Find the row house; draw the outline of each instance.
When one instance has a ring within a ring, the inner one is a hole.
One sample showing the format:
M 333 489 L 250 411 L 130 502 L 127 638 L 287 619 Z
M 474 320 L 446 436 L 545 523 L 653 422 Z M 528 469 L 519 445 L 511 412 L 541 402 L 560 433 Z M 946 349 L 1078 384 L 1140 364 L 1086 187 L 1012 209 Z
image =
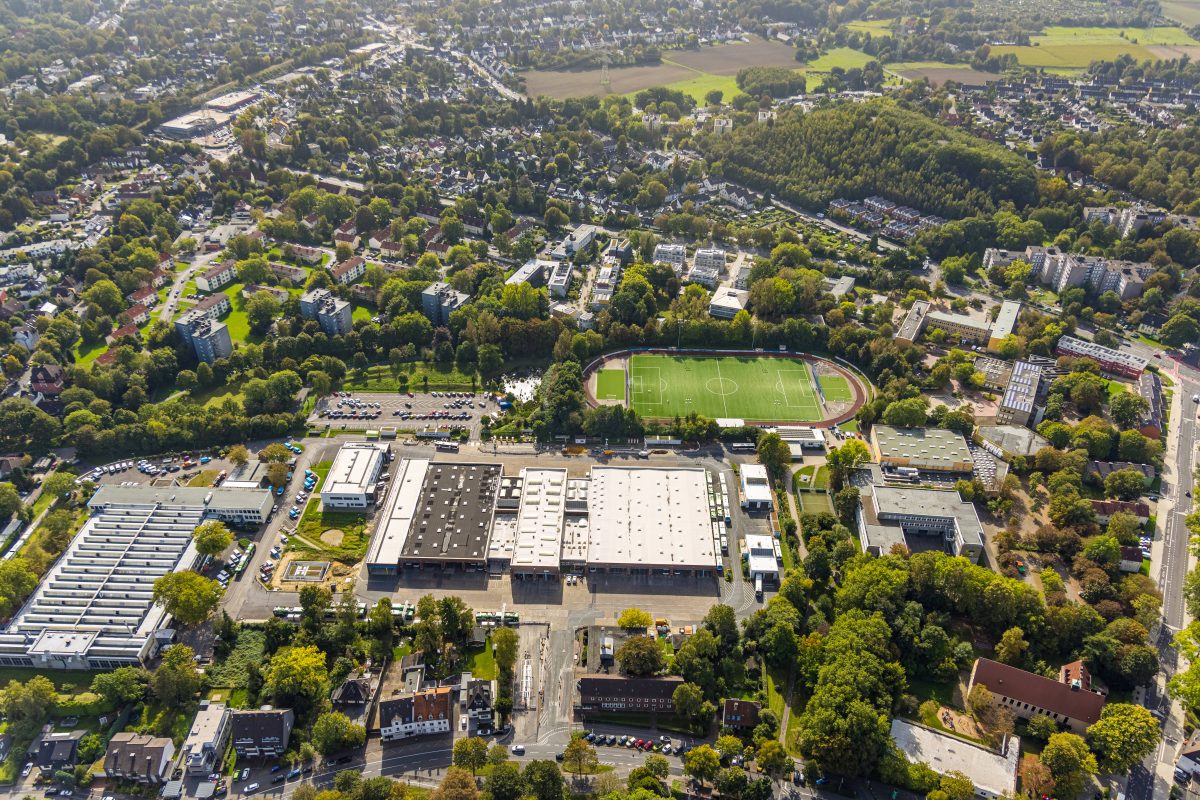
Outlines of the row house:
M 451 729 L 452 702 L 450 686 L 417 691 L 407 696 L 381 701 L 378 710 L 382 741 L 395 741 L 414 737 L 449 733 Z

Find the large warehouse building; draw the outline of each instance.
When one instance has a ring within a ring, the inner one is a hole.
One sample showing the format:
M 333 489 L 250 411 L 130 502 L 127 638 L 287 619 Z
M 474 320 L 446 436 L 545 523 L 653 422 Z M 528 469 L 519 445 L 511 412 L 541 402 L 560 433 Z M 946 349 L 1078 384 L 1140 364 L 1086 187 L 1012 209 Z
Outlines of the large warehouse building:
M 390 448 L 387 444 L 367 442 L 349 442 L 342 445 L 336 455 L 320 492 L 322 505 L 326 508 L 338 510 L 365 511 L 375 498 L 376 484 L 387 458 Z
M 366 562 L 371 575 L 430 567 L 509 572 L 517 579 L 557 579 L 561 573 L 716 575 L 721 562 L 707 473 L 702 468 L 593 467 L 588 478 L 569 478 L 565 469 L 527 468 L 518 476 L 502 476 L 498 465 L 432 462 L 424 459 L 405 459 L 396 467 L 396 478 L 383 504 Z
M 177 487 L 163 488 L 103 486 L 89 502 L 92 514 L 27 602 L 0 633 L 0 664 L 48 669 L 104 670 L 146 663 L 172 636 L 161 628 L 168 622 L 165 610 L 153 602 L 152 591 L 155 580 L 171 572 L 193 569 L 199 557 L 191 542 L 194 529 L 208 517 L 235 523 L 250 524 L 265 519 L 273 504 L 269 491 Z
M 871 428 L 870 443 L 873 456 L 878 463 L 891 467 L 901 467 L 938 472 L 971 473 L 974 467 L 974 461 L 964 436 L 956 431 L 934 428 L 903 428 L 877 424 Z

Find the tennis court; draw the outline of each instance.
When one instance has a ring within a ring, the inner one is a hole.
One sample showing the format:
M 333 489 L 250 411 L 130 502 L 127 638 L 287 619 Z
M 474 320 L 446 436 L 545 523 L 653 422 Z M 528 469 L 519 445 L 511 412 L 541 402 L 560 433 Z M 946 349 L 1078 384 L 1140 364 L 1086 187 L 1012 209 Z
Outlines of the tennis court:
M 823 393 L 827 402 L 850 402 L 854 400 L 854 395 L 847 379 L 843 376 L 821 375 L 818 378 Z
M 632 356 L 629 363 L 632 407 L 644 416 L 663 418 L 695 412 L 707 417 L 796 422 L 819 422 L 824 417 L 816 392 L 810 367 L 805 361 L 767 357 L 690 357 L 648 354 Z
M 601 369 L 596 374 L 596 399 L 603 401 L 625 401 L 625 371 L 621 369 Z

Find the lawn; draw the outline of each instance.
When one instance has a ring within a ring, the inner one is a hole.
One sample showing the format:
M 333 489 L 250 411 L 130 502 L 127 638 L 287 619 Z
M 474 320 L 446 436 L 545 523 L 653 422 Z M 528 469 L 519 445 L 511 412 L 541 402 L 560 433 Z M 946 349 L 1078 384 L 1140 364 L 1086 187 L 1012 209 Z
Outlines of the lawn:
M 0 686 L 6 686 L 10 681 L 15 680 L 23 683 L 35 676 L 44 676 L 52 680 L 61 694 L 77 694 L 89 691 L 93 679 L 99 671 L 59 670 L 48 671 L 44 669 L 29 667 L 0 667 Z
M 74 351 L 76 362 L 79 366 L 86 367 L 90 366 L 98 357 L 107 351 L 108 345 L 105 341 L 101 340 L 89 346 L 84 346 L 81 341 L 76 343 Z
M 1109 401 L 1111 402 L 1113 398 L 1128 391 L 1129 387 L 1125 384 L 1115 380 L 1109 380 L 1107 384 L 1107 393 Z
M 318 478 L 316 485 L 315 492 L 319 493 L 324 484 L 332 464 L 332 460 L 324 460 L 311 467 L 312 471 L 317 474 Z
M 352 565 L 359 562 L 365 555 L 370 540 L 366 535 L 363 515 L 343 512 L 322 512 L 320 502 L 312 496 L 307 502 L 294 536 L 290 538 L 286 549 L 316 560 L 333 560 Z M 340 541 L 336 541 L 335 531 L 341 533 Z
M 497 668 L 491 646 L 490 635 L 484 647 L 467 653 L 467 663 L 466 670 L 470 672 L 474 678 L 484 680 L 494 680 L 497 676 Z
M 372 311 L 364 306 L 355 306 L 352 311 L 352 322 L 369 321 L 372 316 Z
M 393 372 L 390 365 L 379 365 L 368 367 L 364 375 L 357 370 L 351 370 L 341 388 L 350 391 L 405 391 L 411 387 L 413 391 L 422 390 L 454 390 L 473 391 L 478 389 L 480 385 L 478 378 L 461 371 L 451 364 L 436 364 L 421 362 L 409 362 L 402 365 L 398 373 Z
M 602 369 L 597 374 L 596 382 L 597 388 L 597 398 L 601 400 L 613 400 L 622 402 L 626 401 L 625 392 L 625 369 Z
M 830 489 L 830 478 L 827 466 L 806 465 L 797 470 L 793 477 L 794 489 L 799 492 L 805 489 Z
M 782 720 L 785 704 L 785 699 L 783 693 L 787 687 L 787 676 L 775 670 L 769 668 L 764 671 L 764 682 L 767 700 L 767 707 L 776 714 L 778 719 Z
M 892 26 L 896 21 L 893 17 L 888 19 L 872 20 L 858 20 L 847 23 L 846 27 L 850 30 L 865 33 L 870 33 L 874 36 L 883 35 L 890 35 Z
M 805 361 L 761 357 L 684 357 L 657 355 L 634 355 L 630 361 L 631 404 L 643 416 L 658 418 L 668 418 L 693 412 L 713 418 L 739 418 L 764 421 L 815 422 L 822 418 L 810 368 Z
M 196 474 L 193 478 L 189 480 L 187 485 L 191 487 L 200 487 L 211 486 L 218 475 L 219 470 L 202 470 Z
M 699 73 L 696 77 L 667 84 L 664 88 L 681 92 L 692 97 L 702 107 L 706 102 L 705 97 L 711 90 L 718 90 L 722 92 L 724 102 L 728 102 L 735 97 L 744 94 L 737 86 L 736 77 Z

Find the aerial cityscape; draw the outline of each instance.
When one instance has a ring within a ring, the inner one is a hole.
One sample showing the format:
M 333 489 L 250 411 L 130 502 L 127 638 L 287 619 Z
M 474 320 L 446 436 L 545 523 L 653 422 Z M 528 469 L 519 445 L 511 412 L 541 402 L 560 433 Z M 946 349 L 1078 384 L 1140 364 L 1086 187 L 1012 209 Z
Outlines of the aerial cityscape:
M 1200 0 L 717 1 L 635 0 L 4 0 L 0 15 L 0 797 L 69 800 L 674 800 L 1200 799 L 1200 463 Z

